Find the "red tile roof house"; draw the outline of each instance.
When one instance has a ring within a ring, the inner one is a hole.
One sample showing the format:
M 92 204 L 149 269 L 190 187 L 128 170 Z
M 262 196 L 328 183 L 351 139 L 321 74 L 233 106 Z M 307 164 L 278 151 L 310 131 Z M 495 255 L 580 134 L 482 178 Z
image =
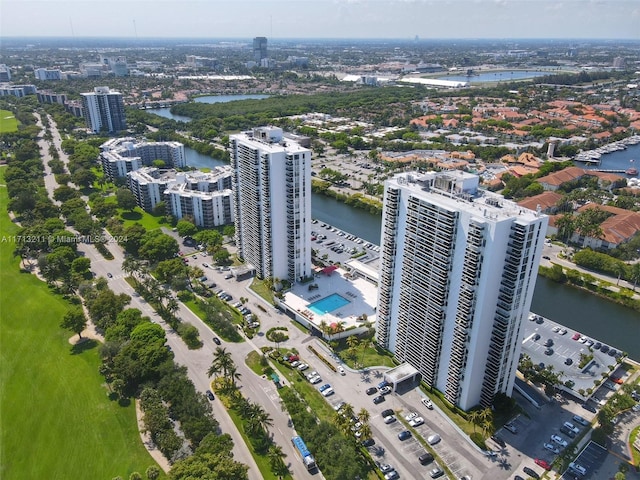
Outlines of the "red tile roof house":
M 589 237 L 585 238 L 576 233 L 572 236 L 571 241 L 577 243 L 596 249 L 612 249 L 617 247 L 622 244 L 627 242 L 640 231 L 640 212 L 635 212 L 611 206 L 594 204 L 588 204 L 578 209 L 578 213 L 590 208 L 598 208 L 613 214 L 604 221 L 600 226 L 603 235 L 599 238 Z
M 549 214 L 555 214 L 558 208 L 557 206 L 559 202 L 563 197 L 562 195 L 551 191 L 547 191 L 535 196 L 529 197 L 517 202 L 519 206 L 535 211 L 539 205 L 542 213 Z

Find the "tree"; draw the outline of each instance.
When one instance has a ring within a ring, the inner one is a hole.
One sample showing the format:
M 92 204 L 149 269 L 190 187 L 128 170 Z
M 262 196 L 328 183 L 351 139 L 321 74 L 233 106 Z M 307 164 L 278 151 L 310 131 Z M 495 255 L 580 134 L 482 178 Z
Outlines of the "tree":
M 125 188 L 121 188 L 116 191 L 116 196 L 118 207 L 123 209 L 132 211 L 137 205 L 135 197 L 131 191 Z
M 564 238 L 566 244 L 574 232 L 576 228 L 576 224 L 574 218 L 572 214 L 564 214 L 556 219 L 556 226 L 558 231 L 558 235 L 560 238 Z
M 73 274 L 82 276 L 88 273 L 91 263 L 90 259 L 86 257 L 78 257 L 73 260 L 71 264 L 71 270 Z
M 151 465 L 146 469 L 145 474 L 148 480 L 156 480 L 159 478 L 160 474 L 160 468 L 155 465 Z
M 148 232 L 142 237 L 140 246 L 138 252 L 141 257 L 152 262 L 157 262 L 169 259 L 175 256 L 179 250 L 179 246 L 176 240 L 172 237 L 163 233 L 159 230 L 155 230 Z
M 208 371 L 208 375 L 211 376 L 220 372 L 222 372 L 224 377 L 226 377 L 229 369 L 234 363 L 231 356 L 231 353 L 226 351 L 226 349 L 218 346 L 214 352 L 214 358 L 211 366 Z
M 185 237 L 195 235 L 198 231 L 196 226 L 192 222 L 182 219 L 177 222 L 176 228 L 178 233 L 181 237 Z
M 87 320 L 81 307 L 77 307 L 67 311 L 64 316 L 60 326 L 65 329 L 70 330 L 75 333 L 79 334 L 79 339 L 82 339 L 81 335 L 82 331 L 86 328 Z

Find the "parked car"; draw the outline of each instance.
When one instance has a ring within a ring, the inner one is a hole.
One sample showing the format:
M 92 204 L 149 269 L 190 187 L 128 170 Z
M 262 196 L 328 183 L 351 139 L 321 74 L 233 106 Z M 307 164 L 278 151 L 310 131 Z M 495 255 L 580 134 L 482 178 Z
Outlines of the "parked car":
M 589 403 L 584 403 L 583 405 L 582 403 L 582 408 L 593 413 L 597 413 L 597 410 L 595 406 Z
M 535 463 L 543 468 L 548 471 L 549 470 L 551 470 L 551 466 L 548 462 L 543 459 L 536 458 L 534 459 L 534 463 Z
M 345 401 L 341 401 L 337 403 L 333 406 L 333 407 L 335 411 L 338 411 L 342 409 L 346 404 L 346 402 Z
M 321 382 L 322 380 L 320 376 L 316 376 L 309 379 L 309 380 L 311 384 L 316 384 Z
M 387 473 L 392 471 L 395 469 L 389 464 L 381 464 L 379 467 L 382 473 Z
M 573 361 L 571 358 L 567 357 L 564 362 L 564 364 L 568 366 L 572 365 Z
M 427 408 L 431 410 L 432 408 L 433 410 L 433 405 L 430 399 L 425 397 L 423 397 L 421 401 L 422 404 Z
M 372 395 L 377 393 L 377 391 L 378 391 L 376 387 L 371 387 L 367 389 L 365 393 L 368 395 Z
M 441 437 L 437 434 L 433 434 L 427 438 L 427 442 L 431 445 L 434 445 L 440 442 L 441 441 Z
M 574 432 L 575 434 L 579 433 L 580 429 L 578 428 L 570 422 L 566 421 L 568 422 L 564 422 L 563 426 Z
M 383 418 L 394 414 L 394 410 L 392 409 L 386 409 L 381 412 L 381 415 Z
M 412 435 L 412 433 L 408 430 L 403 430 L 405 431 L 401 431 L 398 435 L 398 439 L 401 441 L 403 441 L 409 439 Z
M 587 420 L 582 417 L 578 415 L 574 415 L 572 418 L 572 420 L 584 426 L 590 425 L 588 424 L 591 423 L 587 421 Z
M 552 443 L 544 443 L 544 448 L 550 451 L 555 454 L 559 454 L 560 452 L 559 448 Z
M 420 426 L 424 424 L 424 419 L 421 417 L 416 417 L 414 418 L 408 422 L 410 426 L 415 427 L 413 428 Z
M 434 460 L 434 458 L 432 454 L 428 452 L 425 452 L 418 457 L 418 460 L 421 465 L 426 465 L 430 463 Z
M 299 371 L 303 371 L 309 368 L 309 365 L 305 363 L 301 363 L 296 367 Z
M 396 422 L 396 417 L 392 415 L 385 417 L 383 420 L 385 424 L 390 424 Z
M 217 337 L 213 337 L 213 342 L 217 345 L 221 345 L 221 342 L 219 338 Z
M 321 392 L 322 392 L 332 387 L 331 386 L 330 384 L 324 384 L 317 389 Z
M 564 434 L 573 439 L 576 435 L 576 433 L 572 430 L 563 425 L 560 429 L 560 432 Z
M 373 403 L 376 404 L 377 404 L 381 403 L 385 401 L 385 397 L 380 395 L 378 396 L 377 396 L 373 399 Z
M 585 467 L 581 465 L 574 462 L 569 463 L 569 468 L 583 476 L 586 475 L 587 472 Z
M 431 478 L 438 478 L 444 475 L 444 471 L 439 467 L 436 467 L 429 472 Z
M 385 480 L 395 480 L 399 479 L 399 474 L 397 473 L 398 472 L 394 470 L 384 475 Z
M 539 479 L 540 477 L 534 470 L 528 467 L 524 467 L 523 470 L 526 474 L 535 479 Z
M 369 438 L 364 440 L 360 443 L 366 448 L 370 447 L 374 445 L 375 445 L 375 441 L 373 438 Z
M 581 334 L 576 332 L 571 338 L 573 339 L 571 340 L 576 340 L 576 341 L 580 339 L 581 338 Z
M 551 441 L 564 448 L 566 448 L 568 444 L 568 442 L 558 435 L 551 435 Z
M 336 392 L 333 390 L 334 389 L 330 387 L 322 392 L 322 394 L 324 397 L 328 397 L 334 394 Z
M 386 395 L 392 392 L 392 387 L 387 385 L 387 386 L 384 387 L 380 389 L 379 390 L 380 395 Z
M 405 416 L 405 420 L 408 421 L 409 421 L 418 416 L 418 413 L 416 412 L 410 412 Z

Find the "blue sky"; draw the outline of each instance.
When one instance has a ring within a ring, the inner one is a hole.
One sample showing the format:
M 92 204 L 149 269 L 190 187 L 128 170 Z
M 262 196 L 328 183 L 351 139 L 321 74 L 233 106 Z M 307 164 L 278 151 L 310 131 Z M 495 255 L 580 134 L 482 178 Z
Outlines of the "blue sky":
M 250 38 L 256 36 L 275 38 L 412 38 L 417 35 L 421 38 L 585 38 L 640 39 L 640 0 L 202 0 L 198 1 L 152 0 L 0 0 L 0 35 L 5 37 L 22 36 L 71 36 L 140 37 Z

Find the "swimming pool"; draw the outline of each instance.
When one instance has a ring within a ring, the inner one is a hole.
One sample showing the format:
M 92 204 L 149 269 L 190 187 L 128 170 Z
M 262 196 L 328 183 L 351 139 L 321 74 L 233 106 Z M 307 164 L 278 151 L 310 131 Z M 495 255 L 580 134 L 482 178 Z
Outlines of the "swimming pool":
M 308 305 L 309 310 L 319 315 L 323 315 L 338 309 L 350 303 L 350 301 L 339 295 L 334 293 Z

